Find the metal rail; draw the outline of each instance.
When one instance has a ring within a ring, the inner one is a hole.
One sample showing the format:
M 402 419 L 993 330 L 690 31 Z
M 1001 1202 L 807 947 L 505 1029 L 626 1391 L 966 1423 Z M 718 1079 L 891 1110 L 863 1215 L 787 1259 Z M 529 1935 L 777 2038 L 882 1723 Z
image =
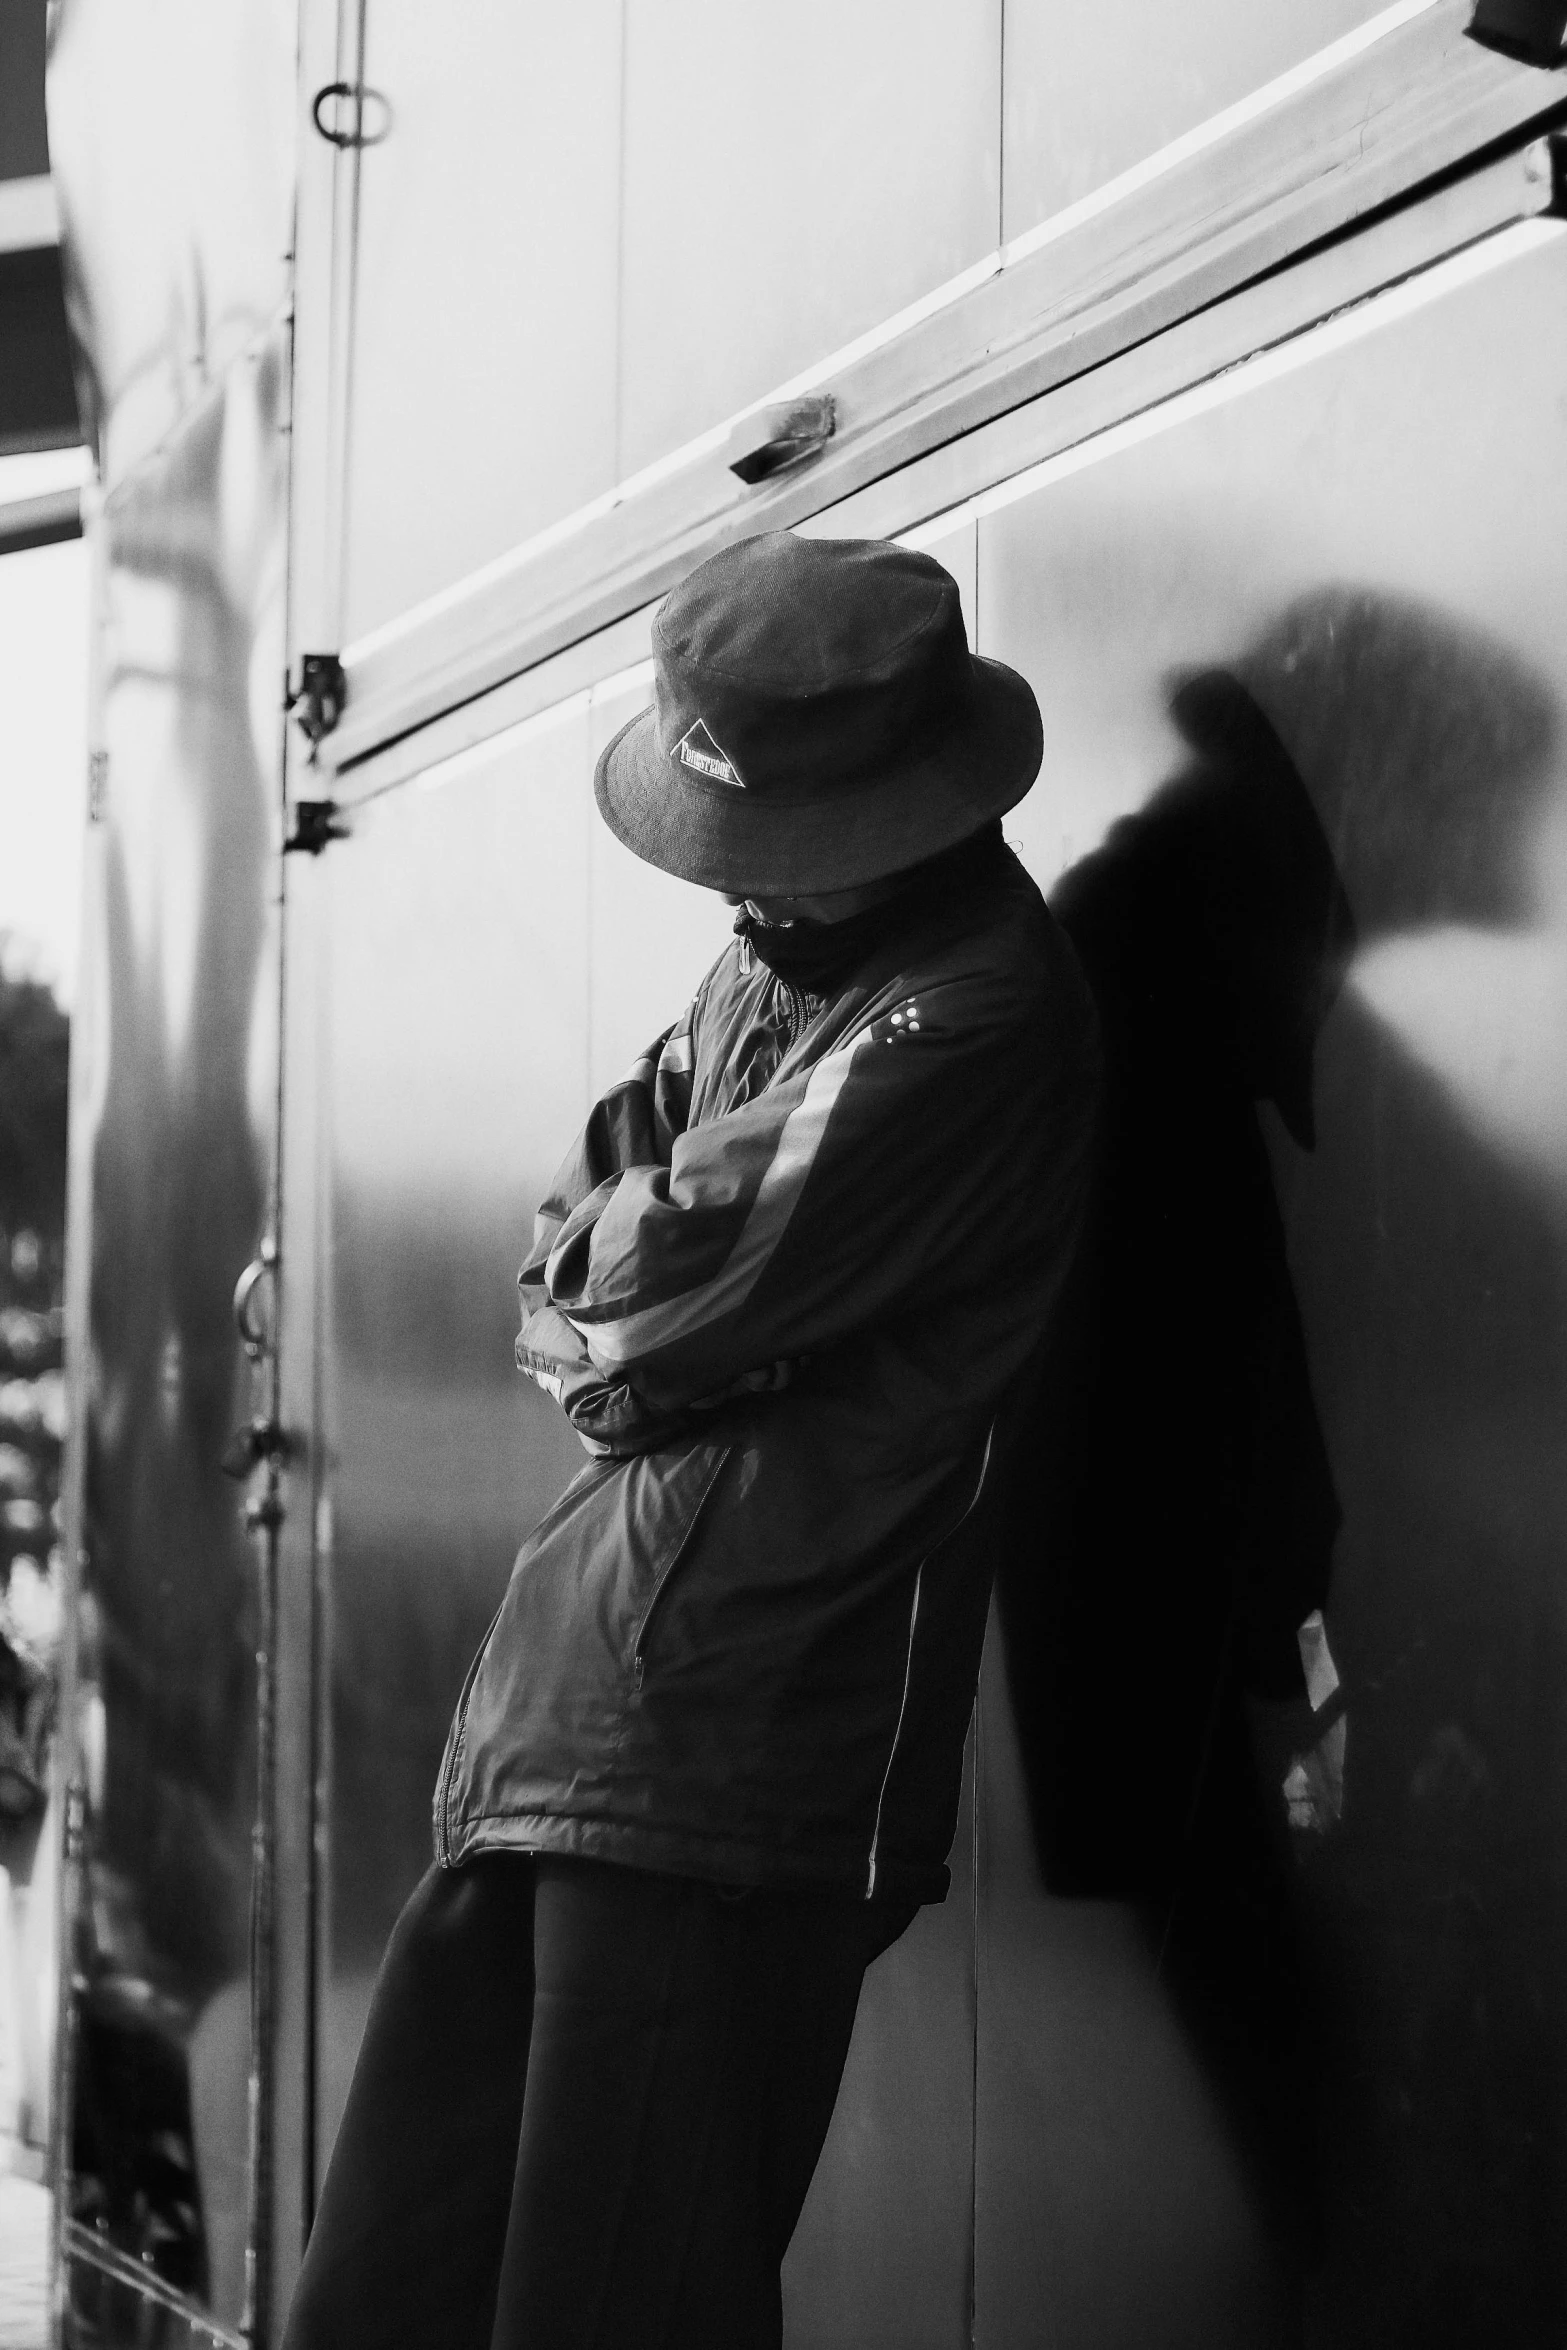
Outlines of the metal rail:
M 1123 355 L 1392 203 L 1400 202 L 1563 110 L 1561 78 L 1485 50 L 1465 36 L 1473 0 L 1405 0 L 1094 194 L 987 256 L 949 284 L 756 405 L 830 392 L 836 429 L 814 460 L 746 488 L 729 468 L 734 437 L 753 410 L 724 422 L 455 587 L 342 651 L 349 697 L 342 724 L 318 748 L 321 768 L 339 770 L 649 603 L 705 553 L 758 529 L 792 526 L 955 439 Z

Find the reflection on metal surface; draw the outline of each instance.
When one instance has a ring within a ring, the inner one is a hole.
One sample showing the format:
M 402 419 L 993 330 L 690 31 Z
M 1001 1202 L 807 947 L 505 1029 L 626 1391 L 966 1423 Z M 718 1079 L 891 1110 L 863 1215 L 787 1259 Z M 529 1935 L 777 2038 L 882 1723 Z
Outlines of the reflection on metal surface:
M 77 1699 L 97 1706 L 100 1761 L 89 1768 L 76 1923 L 68 2218 L 103 2257 L 71 2266 L 70 2339 L 92 2341 L 109 2318 L 107 2273 L 145 2275 L 157 2296 L 203 2307 L 220 2328 L 241 2322 L 246 2238 L 256 1607 L 255 1562 L 220 1461 L 232 1425 L 265 1412 L 230 1309 L 236 1281 L 256 1251 L 267 1200 L 275 1109 L 277 969 L 271 893 L 281 640 L 284 344 L 277 340 L 243 362 L 108 510 L 107 661 L 101 718 L 107 762 L 97 850 L 102 880 L 88 956 L 95 996 L 87 1121 L 72 1142 L 92 1171 L 91 1347 Z
M 149 2322 L 155 2330 L 160 2350 L 172 2350 L 180 2335 L 197 2344 L 218 2344 L 221 2350 L 250 2350 L 247 2336 L 213 2322 L 202 2322 L 182 2295 L 170 2289 L 144 2262 L 132 2260 L 79 2223 L 70 2222 L 66 2231 L 66 2256 L 72 2272 L 67 2292 L 72 2315 L 72 2341 L 117 2344 L 129 2337 L 139 2344 L 149 2337 Z
M 51 160 L 64 233 L 67 309 L 77 347 L 78 399 L 108 487 L 169 438 L 180 417 L 215 390 L 233 359 L 270 328 L 285 299 L 291 235 L 295 13 L 280 0 L 250 0 L 216 15 L 197 0 L 170 7 L 128 7 L 104 0 L 63 0 L 51 13 L 48 101 Z
M 1012 822 L 1045 879 L 1076 863 L 1176 765 L 1171 681 L 1194 666 L 1226 670 L 1269 716 L 1330 840 L 1362 944 L 1318 1045 L 1315 1152 L 1269 1131 L 1318 1406 L 1344 1517 L 1326 1623 L 1353 1702 L 1307 1753 L 1301 1826 L 1343 1818 L 1297 1851 L 1294 1882 L 1318 2015 L 1326 2257 L 1308 2281 L 1256 2196 L 1273 2116 L 1240 2112 L 1202 2034 L 1178 2013 L 1133 1912 L 1050 1901 L 1041 1890 L 1008 1700 L 991 1657 L 982 1744 L 977 2339 L 1252 2341 L 1302 2320 L 1340 2343 L 1560 2339 L 1563 2146 L 1561 1615 L 1553 1596 L 1567 1512 L 1559 1437 L 1567 1356 L 1567 1155 L 1559 1111 L 1567 798 L 1563 587 L 1567 237 L 1530 229 L 1139 421 L 978 505 L 983 649 L 1023 667 L 1039 691 L 1050 749 L 1044 778 Z M 1288 1744 L 1258 1791 L 1279 1823 Z M 1232 2007 L 1229 2033 L 1268 2030 L 1256 1980 L 1244 2025 Z M 1107 2168 L 1097 2148 L 1132 2115 L 1135 2138 Z M 1482 978 L 1506 1008 L 1472 1000 Z

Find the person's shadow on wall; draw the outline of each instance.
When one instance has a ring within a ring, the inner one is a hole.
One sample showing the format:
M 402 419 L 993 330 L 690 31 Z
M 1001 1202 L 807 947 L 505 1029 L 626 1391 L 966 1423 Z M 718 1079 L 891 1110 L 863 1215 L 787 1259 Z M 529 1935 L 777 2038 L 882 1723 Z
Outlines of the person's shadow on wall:
M 1300 779 L 1257 703 L 1234 676 L 1213 670 L 1177 680 L 1169 704 L 1192 761 L 1060 882 L 1051 902 L 1077 951 L 1100 1011 L 1106 1096 L 1090 1227 L 1076 1277 L 1070 1343 L 1058 1352 L 1039 1426 L 1046 1474 L 1019 1491 L 1012 1535 L 1002 1546 L 997 1595 L 1035 1839 L 1049 1890 L 1144 1905 L 1165 1975 L 1262 2173 L 1271 2174 L 1298 2230 L 1309 2203 L 1299 2163 L 1279 2156 L 1301 2144 L 1300 2000 L 1279 1839 L 1251 1766 L 1244 1701 L 1248 1688 L 1283 1697 L 1303 1691 L 1295 1627 L 1324 1600 L 1338 1510 L 1316 1413 L 1256 1100 L 1271 1099 L 1299 1142 L 1311 1144 L 1313 1047 L 1354 941 L 1353 923 L 1326 840 Z
M 1447 921 L 1493 926 L 1526 918 L 1525 846 L 1555 731 L 1550 696 L 1509 657 L 1418 607 L 1342 590 L 1292 606 L 1234 665 L 1172 680 L 1169 707 L 1190 759 L 1051 892 L 1096 996 L 1106 1046 L 1106 1108 L 1093 1214 L 1067 1317 L 998 1559 L 998 1605 L 1036 1853 L 1047 1890 L 1138 1904 L 1168 1990 L 1215 2089 L 1282 2254 L 1301 2267 L 1322 2248 L 1315 2045 L 1281 1788 L 1258 1771 L 1247 1699 L 1294 1699 L 1309 1724 L 1295 1628 L 1325 1599 L 1340 1515 L 1257 1105 L 1270 1102 L 1298 1146 L 1314 1146 L 1313 1072 L 1321 1033 L 1358 943 Z M 1433 1194 L 1477 1153 L 1432 1082 L 1395 1049 L 1412 1128 L 1438 1132 L 1420 1177 Z M 1348 1100 L 1336 1054 L 1335 1155 L 1386 1116 L 1385 1040 Z M 1368 1290 L 1332 1306 L 1363 1344 L 1377 1313 Z M 1373 1791 L 1364 1810 L 1382 1847 L 1402 1829 Z M 1536 1224 L 1508 1181 L 1500 1228 Z M 1366 1022 L 1349 1003 L 1334 1035 Z

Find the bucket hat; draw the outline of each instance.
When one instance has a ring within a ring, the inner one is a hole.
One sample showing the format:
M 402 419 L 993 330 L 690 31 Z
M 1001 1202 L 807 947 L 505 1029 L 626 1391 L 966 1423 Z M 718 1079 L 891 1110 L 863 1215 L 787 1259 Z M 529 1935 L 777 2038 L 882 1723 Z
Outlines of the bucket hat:
M 1040 767 L 1043 729 L 1032 689 L 1013 669 L 969 653 L 956 580 L 931 556 L 882 541 L 815 540 L 781 532 L 757 536 L 710 557 L 664 599 L 653 624 L 654 703 L 623 727 L 599 757 L 594 780 L 598 808 L 612 832 L 646 862 L 702 885 L 741 895 L 806 895 L 859 886 L 923 862 L 988 824 L 1023 798 Z

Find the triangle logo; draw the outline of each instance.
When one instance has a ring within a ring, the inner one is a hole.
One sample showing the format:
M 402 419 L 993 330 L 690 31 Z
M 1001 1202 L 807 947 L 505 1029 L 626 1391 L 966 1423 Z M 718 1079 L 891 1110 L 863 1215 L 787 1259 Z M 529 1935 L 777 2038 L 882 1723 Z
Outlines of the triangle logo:
M 677 745 L 675 754 L 682 764 L 707 779 L 744 789 L 743 781 L 733 763 L 712 736 L 704 721 L 699 718 Z

